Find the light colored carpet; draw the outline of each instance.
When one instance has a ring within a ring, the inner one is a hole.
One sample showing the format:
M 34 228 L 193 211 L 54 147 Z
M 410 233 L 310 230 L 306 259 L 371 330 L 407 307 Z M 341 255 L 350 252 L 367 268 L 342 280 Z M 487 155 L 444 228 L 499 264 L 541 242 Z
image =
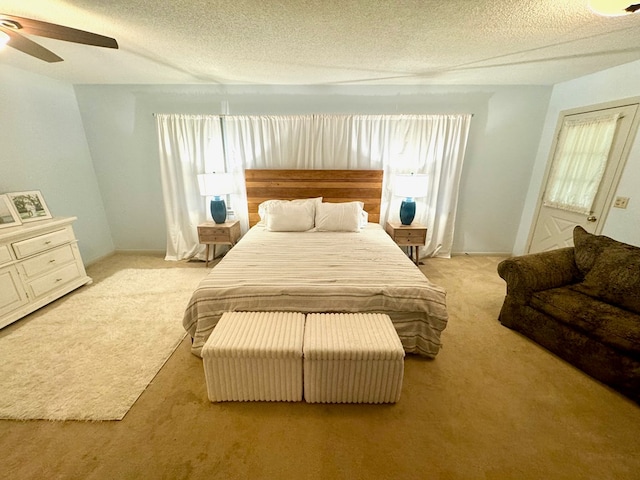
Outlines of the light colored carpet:
M 121 420 L 185 336 L 181 322 L 184 309 L 195 286 L 206 273 L 205 269 L 130 269 L 122 270 L 82 288 L 12 325 L 0 332 L 0 418 L 10 419 L 87 420 Z
M 427 259 L 421 268 L 433 282 L 446 288 L 450 321 L 442 336 L 444 347 L 434 361 L 407 354 L 401 400 L 395 405 L 309 404 L 302 402 L 208 402 L 202 359 L 191 354 L 189 337 L 185 338 L 121 422 L 61 422 L 0 420 L 0 462 L 4 478 L 17 479 L 137 480 L 141 479 L 192 480 L 322 480 L 331 479 L 366 480 L 578 480 L 640 480 L 640 407 L 586 375 L 519 334 L 502 326 L 497 319 L 505 294 L 505 285 L 495 272 L 500 257 L 457 256 L 451 259 Z M 88 267 L 90 275 L 97 280 L 103 270 L 113 271 L 132 268 L 166 268 L 173 263 L 140 255 L 125 256 L 118 254 Z M 176 268 L 204 269 L 203 263 L 186 264 L 176 261 Z

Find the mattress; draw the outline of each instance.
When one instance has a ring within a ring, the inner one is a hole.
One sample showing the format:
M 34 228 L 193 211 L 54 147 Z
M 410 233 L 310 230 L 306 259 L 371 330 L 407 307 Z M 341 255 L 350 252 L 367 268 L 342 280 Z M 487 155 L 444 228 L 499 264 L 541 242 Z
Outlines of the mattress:
M 192 352 L 200 357 L 202 348 L 223 313 L 229 311 L 272 311 L 314 313 L 342 312 L 351 313 L 381 313 L 389 315 L 406 352 L 434 358 L 441 348 L 440 336 L 447 323 L 446 294 L 443 288 L 431 283 L 386 233 L 379 224 L 370 223 L 358 232 L 269 232 L 261 225 L 253 226 L 201 282 L 192 295 L 184 314 L 183 325 L 192 338 Z

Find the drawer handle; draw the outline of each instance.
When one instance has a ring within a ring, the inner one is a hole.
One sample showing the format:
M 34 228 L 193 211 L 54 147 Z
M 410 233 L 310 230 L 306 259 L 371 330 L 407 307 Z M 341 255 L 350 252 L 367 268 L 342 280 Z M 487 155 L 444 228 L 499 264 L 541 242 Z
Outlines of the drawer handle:
M 51 263 L 55 263 L 56 260 L 54 259 L 52 259 L 48 262 Z
M 44 242 L 46 246 L 47 245 L 51 244 L 51 241 L 46 241 Z
M 64 279 L 60 278 L 57 278 L 55 281 L 56 283 L 61 281 Z

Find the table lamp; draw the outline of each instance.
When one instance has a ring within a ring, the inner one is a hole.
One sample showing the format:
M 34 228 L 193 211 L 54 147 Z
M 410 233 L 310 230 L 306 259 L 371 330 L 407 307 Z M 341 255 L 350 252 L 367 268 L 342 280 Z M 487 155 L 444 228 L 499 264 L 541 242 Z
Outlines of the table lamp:
M 400 218 L 402 225 L 410 225 L 415 217 L 416 207 L 414 198 L 427 196 L 427 181 L 428 175 L 422 174 L 397 174 L 394 176 L 393 189 L 394 195 L 405 197 L 401 204 L 400 211 Z
M 233 189 L 233 181 L 232 174 L 220 173 L 197 174 L 200 193 L 203 196 L 212 197 L 210 205 L 211 216 L 215 223 L 223 223 L 226 221 L 227 211 L 225 202 L 221 195 L 232 193 Z

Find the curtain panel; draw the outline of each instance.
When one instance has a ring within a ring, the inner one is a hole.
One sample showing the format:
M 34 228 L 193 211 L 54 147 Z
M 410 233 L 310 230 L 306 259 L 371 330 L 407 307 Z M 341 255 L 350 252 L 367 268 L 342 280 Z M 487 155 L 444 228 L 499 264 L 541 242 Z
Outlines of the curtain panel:
M 204 246 L 199 244 L 196 226 L 208 219 L 209 199 L 200 195 L 196 174 L 214 172 L 225 172 L 224 155 L 220 117 L 213 115 L 188 115 L 156 114 L 156 125 L 158 134 L 160 162 L 167 234 L 166 260 L 177 260 L 195 258 L 204 259 Z
M 457 115 L 313 115 L 291 116 L 225 116 L 223 120 L 227 161 L 238 173 L 242 168 L 287 169 L 380 169 L 385 171 L 380 222 L 399 221 L 399 209 L 402 198 L 394 196 L 391 187 L 393 175 L 397 173 L 424 173 L 428 175 L 428 197 L 415 199 L 418 206 L 415 221 L 428 226 L 427 246 L 422 251 L 423 255 L 449 257 L 451 252 L 460 179 L 470 124 L 471 114 Z M 245 199 L 235 208 L 244 230 L 248 229 L 248 216 Z

